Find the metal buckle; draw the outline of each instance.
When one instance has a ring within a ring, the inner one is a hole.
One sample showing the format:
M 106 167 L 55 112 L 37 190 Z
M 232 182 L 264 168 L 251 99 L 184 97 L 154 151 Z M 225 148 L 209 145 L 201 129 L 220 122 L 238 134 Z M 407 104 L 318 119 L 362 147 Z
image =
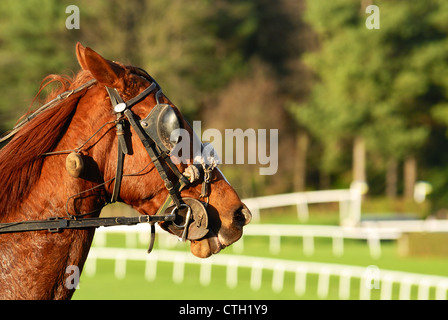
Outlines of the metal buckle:
M 51 217 L 46 220 L 48 221 L 56 221 L 58 222 L 58 226 L 53 228 L 48 228 L 48 232 L 52 233 L 56 233 L 61 232 L 61 229 L 65 229 L 68 225 L 68 223 L 69 223 L 67 219 L 56 217 Z
M 183 207 L 187 207 L 187 211 L 184 224 L 182 225 L 180 225 L 176 224 L 175 220 L 173 221 L 173 225 L 178 228 L 181 229 L 183 228 L 182 236 L 181 237 L 181 241 L 184 242 L 186 241 L 187 234 L 188 232 L 188 228 L 191 221 L 191 207 L 186 204 L 182 203 L 178 209 L 178 207 L 174 207 L 171 212 L 171 214 L 176 214 L 176 211 Z

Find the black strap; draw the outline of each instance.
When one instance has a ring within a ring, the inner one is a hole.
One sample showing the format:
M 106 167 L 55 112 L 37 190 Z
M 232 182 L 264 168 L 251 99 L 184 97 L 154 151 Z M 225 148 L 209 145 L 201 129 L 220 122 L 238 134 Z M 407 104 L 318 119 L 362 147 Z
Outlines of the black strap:
M 174 187 L 173 183 L 169 180 L 165 170 L 160 162 L 160 157 L 163 157 L 165 161 L 178 178 L 178 179 L 187 184 L 189 182 L 169 160 L 166 154 L 159 154 L 156 149 L 154 141 L 149 137 L 145 133 L 138 122 L 135 120 L 134 115 L 130 109 L 134 105 L 142 100 L 152 92 L 159 85 L 155 82 L 152 82 L 151 85 L 135 97 L 125 102 L 123 100 L 117 90 L 113 88 L 105 87 L 108 93 L 113 107 L 121 103 L 125 103 L 126 107 L 123 112 L 126 116 L 142 142 L 164 183 L 176 207 L 180 208 L 180 200 Z M 124 146 L 121 149 L 120 145 L 126 145 L 124 140 L 120 142 L 120 130 L 123 124 L 122 122 L 117 122 L 118 146 L 118 156 L 116 174 L 114 185 L 114 189 L 111 202 L 117 201 L 120 192 L 123 169 L 124 155 L 127 148 Z M 120 111 L 117 115 L 117 119 L 121 118 L 122 113 Z
M 167 189 L 169 193 L 171 198 L 176 206 L 176 207 L 180 208 L 180 200 L 175 189 L 173 183 L 169 179 L 166 172 L 161 163 L 159 159 L 160 157 L 155 147 L 155 142 L 151 138 L 146 135 L 144 131 L 139 124 L 135 119 L 132 110 L 127 109 L 123 112 L 127 118 L 139 137 L 156 168 L 159 174 L 164 182 Z
M 128 150 L 125 139 L 124 134 L 124 121 L 121 119 L 122 113 L 117 113 L 117 123 L 116 125 L 118 141 L 117 152 L 117 164 L 113 190 L 112 194 L 111 203 L 113 203 L 117 201 L 119 197 L 120 193 L 122 179 L 123 175 L 124 157 L 128 152 Z M 113 109 L 117 104 L 125 103 L 119 94 L 116 89 L 105 87 L 107 91 L 111 101 Z
M 127 110 L 128 109 L 129 109 L 144 99 L 157 87 L 159 87 L 157 83 L 156 82 L 152 82 L 150 86 L 148 87 L 135 97 L 125 102 Z M 119 103 L 124 103 L 124 102 L 121 97 L 117 90 L 113 88 L 105 87 L 111 99 L 111 102 L 113 106 L 114 106 Z
M 157 83 L 156 82 L 152 82 L 150 86 L 146 88 L 146 89 L 136 96 L 137 97 L 132 98 L 126 102 L 126 107 L 129 109 L 133 107 L 134 105 L 143 100 L 147 96 L 157 87 L 159 87 Z
M 117 201 L 120 195 L 121 183 L 123 177 L 124 157 L 128 152 L 128 150 L 125 139 L 124 134 L 124 122 L 125 121 L 121 120 L 116 124 L 118 141 L 117 152 L 117 163 L 116 172 L 113 191 L 111 201 L 113 203 Z
M 73 229 L 94 228 L 102 226 L 106 227 L 110 226 L 125 225 L 135 225 L 141 223 L 152 223 L 164 221 L 174 221 L 176 216 L 174 215 L 157 215 L 152 216 L 144 215 L 136 217 L 115 217 L 93 218 L 72 219 L 58 218 L 51 218 L 47 220 L 35 220 L 7 223 L 0 223 L 0 233 L 8 233 L 30 231 L 48 230 L 50 232 L 59 232 L 64 229 Z
M 121 188 L 121 183 L 123 176 L 124 157 L 125 155 L 122 150 L 120 146 L 120 143 L 118 143 L 117 162 L 116 173 L 114 182 L 114 186 L 112 194 L 111 203 L 113 203 L 117 201 L 118 200 Z
M 168 165 L 174 174 L 175 174 L 179 181 L 186 185 L 190 184 L 189 183 L 189 180 L 184 176 L 174 164 L 171 160 L 168 153 L 164 152 L 163 152 L 161 156 L 164 160 L 167 165 Z

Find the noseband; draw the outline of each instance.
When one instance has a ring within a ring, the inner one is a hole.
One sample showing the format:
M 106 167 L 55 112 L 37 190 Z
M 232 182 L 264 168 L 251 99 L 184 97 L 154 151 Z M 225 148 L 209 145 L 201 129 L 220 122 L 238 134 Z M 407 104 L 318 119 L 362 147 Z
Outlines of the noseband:
M 45 230 L 52 232 L 59 232 L 65 229 L 77 229 L 103 226 L 126 225 L 133 225 L 139 223 L 149 223 L 151 227 L 151 236 L 148 253 L 152 250 L 155 237 L 155 222 L 165 222 L 164 227 L 184 241 L 188 240 L 198 240 L 204 237 L 209 231 L 208 226 L 207 203 L 191 198 L 182 198 L 181 191 L 186 187 L 203 177 L 201 197 L 208 198 L 210 190 L 211 173 L 216 166 L 216 162 L 207 165 L 204 161 L 191 164 L 182 174 L 170 158 L 170 143 L 178 143 L 166 139 L 173 133 L 166 130 L 173 122 L 176 127 L 176 120 L 180 122 L 171 106 L 159 103 L 159 98 L 162 93 L 160 86 L 143 70 L 139 69 L 142 73 L 141 77 L 150 82 L 149 86 L 136 96 L 125 102 L 116 89 L 105 87 L 110 99 L 116 118 L 115 122 L 118 144 L 117 162 L 115 178 L 105 182 L 95 188 L 114 180 L 114 185 L 111 200 L 107 204 L 116 202 L 120 197 L 120 192 L 123 175 L 124 158 L 128 151 L 127 141 L 125 137 L 125 128 L 127 120 L 139 138 L 163 181 L 168 193 L 166 200 L 153 216 L 144 215 L 138 217 L 86 218 L 85 216 L 95 212 L 91 212 L 78 215 L 70 215 L 67 208 L 68 217 L 56 217 L 45 220 L 24 221 L 8 223 L 0 223 L 0 233 L 6 233 Z M 156 89 L 156 105 L 148 116 L 139 122 L 131 108 L 142 101 Z M 28 117 L 27 122 L 43 111 L 53 107 L 72 94 L 88 88 L 97 81 L 92 80 L 76 89 L 62 93 L 55 99 L 46 104 Z M 6 138 L 1 138 L 0 142 L 5 140 L 20 130 L 24 123 L 20 123 Z M 177 178 L 175 185 L 168 177 L 168 172 L 163 162 Z M 44 155 L 66 153 L 73 150 L 48 152 Z M 79 152 L 86 142 L 75 151 Z M 87 141 L 99 132 L 98 129 Z

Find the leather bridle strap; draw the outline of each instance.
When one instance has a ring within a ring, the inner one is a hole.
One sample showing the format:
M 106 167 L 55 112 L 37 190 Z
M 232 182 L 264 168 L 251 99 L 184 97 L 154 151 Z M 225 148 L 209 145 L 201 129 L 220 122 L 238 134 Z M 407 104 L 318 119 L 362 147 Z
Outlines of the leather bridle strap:
M 126 144 L 124 128 L 124 122 L 121 118 L 122 113 L 117 113 L 117 121 L 116 125 L 118 141 L 117 152 L 117 164 L 115 177 L 114 182 L 114 186 L 111 200 L 111 204 L 117 201 L 120 193 L 122 177 L 123 177 L 124 156 L 128 153 L 128 150 Z M 117 92 L 117 91 L 108 87 L 105 87 L 110 97 L 112 106 L 114 107 L 119 104 L 124 102 L 121 97 Z
M 141 101 L 154 90 L 158 86 L 156 82 L 152 82 L 151 85 L 135 97 L 125 102 L 123 100 L 117 90 L 112 88 L 106 87 L 108 93 L 114 110 L 117 114 L 117 120 L 122 119 L 117 122 L 118 150 L 116 174 L 111 202 L 117 201 L 119 195 L 123 173 L 124 156 L 127 152 L 127 148 L 123 147 L 126 143 L 124 137 L 124 132 L 122 128 L 124 124 L 122 117 L 123 113 L 137 134 L 150 157 L 163 181 L 171 199 L 178 209 L 181 205 L 180 198 L 175 187 L 168 177 L 166 171 L 163 167 L 159 159 L 163 157 L 165 161 L 178 178 L 178 179 L 187 185 L 188 181 L 170 161 L 169 157 L 165 154 L 160 154 L 156 148 L 156 144 L 144 131 L 136 120 L 134 114 L 131 110 L 132 106 Z M 120 136 L 122 139 L 120 142 Z
M 46 230 L 50 232 L 59 232 L 64 229 L 78 229 L 105 226 L 103 227 L 122 225 L 135 225 L 141 223 L 149 223 L 154 224 L 155 222 L 170 221 L 174 221 L 176 216 L 174 214 L 170 215 L 162 215 L 152 216 L 144 215 L 136 217 L 112 217 L 90 218 L 75 219 L 55 218 L 50 218 L 46 220 L 32 220 L 8 223 L 0 223 L 0 233 L 8 233 Z
M 157 151 L 155 142 L 151 138 L 146 135 L 141 127 L 137 122 L 132 111 L 127 108 L 124 113 L 133 128 L 136 132 L 143 144 L 145 148 L 156 168 L 160 176 L 164 182 L 165 186 L 169 193 L 171 199 L 178 209 L 181 205 L 179 195 L 178 197 L 177 191 L 173 184 L 168 177 L 166 172 L 161 163 L 160 160 L 161 155 Z M 188 183 L 187 179 L 181 175 L 182 179 L 184 179 Z
M 132 98 L 125 103 L 116 89 L 105 87 L 117 116 L 117 121 L 116 125 L 118 141 L 117 154 L 117 164 L 113 191 L 111 200 L 111 204 L 117 201 L 119 197 L 121 186 L 122 179 L 123 175 L 124 157 L 128 152 L 128 149 L 126 143 L 124 127 L 125 124 L 122 118 L 123 112 L 121 111 L 117 111 L 115 107 L 121 104 L 123 109 L 130 108 L 148 96 L 158 85 L 155 81 L 153 83 L 139 94 L 136 97 Z
M 120 103 L 125 103 L 127 109 L 129 109 L 147 97 L 155 88 L 159 87 L 157 83 L 156 82 L 152 82 L 150 86 L 145 89 L 135 97 L 130 99 L 126 102 L 124 102 L 119 94 L 116 89 L 112 88 L 106 87 L 107 92 L 108 92 L 110 97 L 112 97 L 111 100 L 113 107 Z

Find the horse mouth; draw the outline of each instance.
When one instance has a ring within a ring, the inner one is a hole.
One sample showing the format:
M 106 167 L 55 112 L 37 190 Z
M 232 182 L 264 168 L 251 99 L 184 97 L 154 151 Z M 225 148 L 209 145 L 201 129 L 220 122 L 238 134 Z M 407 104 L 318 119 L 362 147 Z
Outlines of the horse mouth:
M 251 213 L 243 203 L 240 209 L 236 210 L 233 215 L 233 218 L 230 223 L 223 224 L 218 218 L 216 212 L 214 215 L 212 210 L 208 214 L 211 222 L 208 226 L 216 226 L 205 230 L 209 231 L 200 235 L 195 234 L 196 237 L 188 238 L 188 232 L 186 237 L 190 242 L 190 250 L 192 254 L 200 258 L 207 258 L 214 254 L 218 253 L 223 249 L 229 246 L 240 239 L 243 234 L 243 227 L 251 221 Z M 169 227 L 169 225 L 165 222 L 161 222 L 160 225 L 164 230 L 181 237 L 183 231 L 181 229 L 177 230 Z
M 216 254 L 220 252 L 220 251 L 236 241 L 242 236 L 240 235 L 236 240 L 230 241 L 226 241 L 219 233 L 217 234 L 211 231 L 208 236 L 202 239 L 198 240 L 192 240 L 190 244 L 190 250 L 192 254 L 200 258 L 209 258 L 212 254 Z
M 239 240 L 243 234 L 243 227 L 251 221 L 251 213 L 243 203 L 240 209 L 235 211 L 231 225 L 222 226 L 221 224 L 218 230 L 214 229 L 210 229 L 208 233 L 204 238 L 197 240 L 191 240 L 190 249 L 193 255 L 202 258 L 206 258 L 218 253 L 223 249 Z
M 214 237 L 207 238 L 200 240 L 195 240 L 191 241 L 190 248 L 192 254 L 200 258 L 207 258 L 211 256 L 212 254 L 216 254 L 220 252 L 225 246 L 219 241 L 218 237 L 214 236 Z

